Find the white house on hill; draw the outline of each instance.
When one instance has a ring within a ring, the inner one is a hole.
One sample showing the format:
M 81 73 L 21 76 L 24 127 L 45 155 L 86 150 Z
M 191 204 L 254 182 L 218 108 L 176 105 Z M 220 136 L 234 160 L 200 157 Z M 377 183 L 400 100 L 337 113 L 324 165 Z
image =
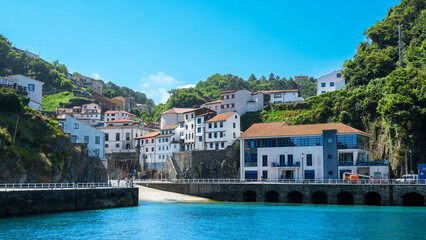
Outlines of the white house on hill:
M 317 95 L 324 93 L 341 89 L 345 86 L 345 80 L 342 75 L 341 70 L 338 70 L 323 76 L 317 79 Z
M 13 75 L 6 77 L 0 77 L 0 84 L 11 85 L 17 84 L 18 85 L 25 87 L 28 93 L 28 96 L 30 99 L 28 106 L 36 110 L 41 111 L 42 107 L 42 88 L 44 84 L 44 83 L 38 80 L 34 79 L 18 74 L 17 75 Z

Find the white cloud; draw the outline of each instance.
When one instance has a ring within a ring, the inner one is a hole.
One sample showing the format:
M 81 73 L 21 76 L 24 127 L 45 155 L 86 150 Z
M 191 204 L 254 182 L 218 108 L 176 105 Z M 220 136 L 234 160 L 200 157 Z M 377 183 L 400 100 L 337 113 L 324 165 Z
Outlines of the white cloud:
M 187 84 L 185 85 L 176 87 L 179 89 L 188 88 L 195 88 L 196 85 L 194 84 Z
M 152 74 L 147 77 L 141 78 L 141 91 L 145 93 L 148 98 L 152 98 L 156 103 L 166 103 L 170 96 L 170 95 L 167 91 L 177 88 L 183 83 L 170 76 L 169 76 L 162 72 L 158 72 L 157 74 Z M 184 86 L 189 86 L 189 84 Z
M 100 73 L 92 73 L 92 77 L 98 80 L 102 80 L 102 77 L 98 74 Z

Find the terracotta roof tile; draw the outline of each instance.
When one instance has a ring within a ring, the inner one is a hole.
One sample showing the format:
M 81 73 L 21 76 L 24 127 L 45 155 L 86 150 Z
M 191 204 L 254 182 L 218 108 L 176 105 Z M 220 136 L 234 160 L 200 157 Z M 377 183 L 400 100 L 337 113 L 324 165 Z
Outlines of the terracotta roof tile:
M 151 137 L 155 137 L 161 133 L 158 131 L 153 131 L 155 132 L 151 132 L 146 134 L 142 136 L 136 137 L 133 139 L 142 139 Z
M 160 114 L 163 114 L 161 115 L 166 114 L 181 114 L 188 111 L 195 109 L 193 108 L 174 108 L 170 109 Z
M 368 133 L 358 130 L 342 123 L 333 123 L 317 124 L 297 125 L 293 125 L 289 126 L 284 122 L 275 122 L 271 123 L 258 123 L 254 124 L 241 135 L 240 138 L 247 138 L 266 137 L 287 136 L 310 135 L 322 135 L 322 130 L 331 130 L 336 129 L 338 134 L 351 133 L 359 133 L 369 135 Z
M 137 121 L 126 119 L 117 119 L 119 120 L 114 120 L 106 122 L 107 123 L 122 123 L 126 122 L 137 123 Z
M 174 129 L 178 127 L 178 125 L 174 126 L 167 126 L 161 129 L 162 130 L 169 130 Z
M 237 113 L 233 112 L 230 112 L 232 113 L 227 113 L 219 114 L 212 118 L 204 122 L 207 122 L 205 123 L 211 122 L 215 122 L 224 121 L 235 114 Z

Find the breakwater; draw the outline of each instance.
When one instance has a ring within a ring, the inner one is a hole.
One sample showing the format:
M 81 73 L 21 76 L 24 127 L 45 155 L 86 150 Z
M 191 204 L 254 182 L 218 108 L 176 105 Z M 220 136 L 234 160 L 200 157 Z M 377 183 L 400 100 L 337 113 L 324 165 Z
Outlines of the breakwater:
M 379 184 L 375 185 L 365 184 L 304 184 L 258 183 L 190 183 L 152 182 L 150 183 L 137 183 L 140 185 L 157 189 L 202 197 L 222 201 L 245 202 L 270 202 L 293 203 L 335 204 L 356 205 L 373 205 L 396 206 L 425 206 L 426 185 L 422 184 L 414 185 Z
M 30 190 L 6 190 L 0 191 L 0 217 L 4 217 L 31 214 L 48 213 L 70 211 L 86 210 L 110 208 L 138 206 L 138 188 L 128 188 L 114 187 L 116 188 L 72 189 L 44 189 Z

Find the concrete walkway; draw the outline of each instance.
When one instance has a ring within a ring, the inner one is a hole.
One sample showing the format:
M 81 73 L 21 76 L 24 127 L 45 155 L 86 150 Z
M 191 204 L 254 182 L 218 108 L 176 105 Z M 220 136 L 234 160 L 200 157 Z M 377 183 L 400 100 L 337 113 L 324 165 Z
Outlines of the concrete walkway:
M 172 201 L 183 202 L 199 202 L 197 203 L 213 202 L 213 200 L 208 199 L 194 196 L 176 193 L 159 190 L 142 186 L 136 185 L 139 189 L 139 200 L 149 201 L 162 202 L 168 202 Z

